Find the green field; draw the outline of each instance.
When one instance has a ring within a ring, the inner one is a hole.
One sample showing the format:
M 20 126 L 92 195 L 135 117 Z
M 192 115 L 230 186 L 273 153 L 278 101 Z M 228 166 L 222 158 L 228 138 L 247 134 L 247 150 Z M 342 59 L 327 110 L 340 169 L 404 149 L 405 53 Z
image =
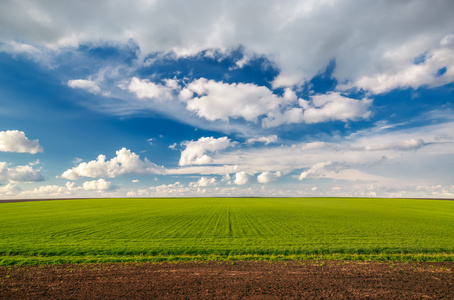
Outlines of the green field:
M 402 199 L 320 198 L 189 198 L 185 199 L 99 199 L 0 203 L 0 265 L 13 264 L 34 264 L 57 263 L 183 260 L 306 259 L 420 260 L 433 261 L 454 261 L 454 201 Z

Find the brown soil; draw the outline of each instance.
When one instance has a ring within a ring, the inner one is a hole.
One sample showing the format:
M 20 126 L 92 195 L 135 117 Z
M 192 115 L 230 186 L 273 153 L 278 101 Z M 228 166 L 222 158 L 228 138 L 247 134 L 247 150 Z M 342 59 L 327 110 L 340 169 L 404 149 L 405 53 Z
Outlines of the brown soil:
M 454 299 L 454 263 L 353 262 L 345 261 L 316 261 L 262 262 L 188 262 L 155 264 L 151 263 L 27 266 L 0 267 L 0 299 L 115 299 L 119 298 L 152 299 L 300 299 Z

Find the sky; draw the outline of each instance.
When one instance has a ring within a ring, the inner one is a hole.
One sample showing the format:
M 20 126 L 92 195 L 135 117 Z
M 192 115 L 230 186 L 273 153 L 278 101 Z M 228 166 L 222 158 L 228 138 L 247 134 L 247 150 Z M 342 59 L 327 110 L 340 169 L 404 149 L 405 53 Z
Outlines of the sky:
M 454 198 L 454 1 L 390 0 L 211 1 L 143 0 L 139 1 L 103 0 L 95 1 L 5 0 L 0 2 L 0 199 L 106 197 L 264 196 L 269 197 L 411 197 Z

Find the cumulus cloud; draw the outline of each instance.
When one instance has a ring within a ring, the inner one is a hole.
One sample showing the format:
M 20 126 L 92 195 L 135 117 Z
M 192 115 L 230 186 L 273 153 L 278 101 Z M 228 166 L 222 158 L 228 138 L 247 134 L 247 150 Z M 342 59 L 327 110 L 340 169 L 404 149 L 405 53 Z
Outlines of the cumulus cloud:
M 251 176 L 243 171 L 240 172 L 238 172 L 235 174 L 234 183 L 237 185 L 244 185 L 248 183 L 250 177 Z
M 316 95 L 312 97 L 312 102 L 314 107 L 307 108 L 304 112 L 304 119 L 306 123 L 316 123 L 331 120 L 338 120 L 345 121 L 349 120 L 366 119 L 370 116 L 371 112 L 369 110 L 372 100 L 365 98 L 361 100 L 358 100 L 342 96 L 340 93 L 332 92 L 322 95 Z
M 76 88 L 83 89 L 91 93 L 96 94 L 100 93 L 101 91 L 100 87 L 99 86 L 95 81 L 89 80 L 79 79 L 75 79 L 77 80 L 69 80 L 67 84 L 68 86 L 72 88 Z
M 263 172 L 257 176 L 257 181 L 260 183 L 265 183 L 263 184 L 269 183 L 276 180 L 283 175 L 282 172 L 278 171 L 273 173 L 274 172 L 270 172 L 266 171 L 268 172 Z
M 154 99 L 159 101 L 164 100 L 172 99 L 174 91 L 179 89 L 178 84 L 176 80 L 168 79 L 166 80 L 166 84 L 164 85 L 151 82 L 147 79 L 140 79 L 134 76 L 127 85 L 122 84 L 118 87 L 129 91 L 133 93 L 140 99 Z
M 69 190 L 65 187 L 56 185 L 45 185 L 34 189 L 30 191 L 24 191 L 20 194 L 24 196 L 35 197 L 47 197 L 51 196 L 56 197 L 60 196 L 69 195 L 70 194 Z
M 334 139 L 329 142 L 316 141 L 307 143 L 300 143 L 290 146 L 244 147 L 234 151 L 224 151 L 217 154 L 210 165 L 200 166 L 191 166 L 169 170 L 173 174 L 190 174 L 217 175 L 232 174 L 242 171 L 248 174 L 257 174 L 279 170 L 286 173 L 298 170 L 302 177 L 315 178 L 323 177 L 337 180 L 348 179 L 357 180 L 362 178 L 375 181 L 387 186 L 423 184 L 439 184 L 446 185 L 449 181 L 451 170 L 446 162 L 452 159 L 453 136 L 454 122 L 442 124 L 436 124 L 412 128 L 407 126 L 396 126 L 391 129 L 381 129 L 382 126 L 358 132 L 339 140 Z M 329 160 L 332 164 L 328 165 Z
M 0 131 L 0 151 L 7 152 L 29 153 L 34 154 L 39 152 L 43 152 L 43 147 L 39 145 L 39 140 L 30 140 L 26 137 L 24 132 L 16 130 L 9 130 L 7 131 Z
M 214 177 L 202 177 L 196 182 L 191 182 L 189 185 L 189 186 L 194 187 L 204 187 L 211 186 L 216 184 L 216 178 Z
M 0 195 L 11 196 L 15 195 L 21 191 L 21 190 L 16 184 L 8 183 L 7 185 L 1 186 L 0 187 Z
M 106 161 L 106 155 L 99 155 L 97 159 L 89 162 L 84 162 L 75 167 L 64 172 L 61 176 L 61 178 L 65 178 L 71 180 L 75 180 L 84 177 L 104 177 L 113 178 L 119 176 L 124 176 L 134 174 L 164 174 L 166 171 L 164 167 L 156 165 L 147 159 L 141 160 L 139 156 L 130 150 L 123 147 L 121 150 L 116 151 L 116 157 Z
M 67 182 L 65 186 L 68 191 L 74 191 L 82 189 L 80 188 L 82 187 L 78 187 L 75 182 Z
M 359 100 L 343 96 L 338 92 L 332 92 L 312 96 L 310 101 L 298 99 L 293 91 L 287 88 L 282 96 L 278 96 L 266 87 L 252 84 L 236 83 L 229 84 L 201 78 L 190 83 L 180 91 L 180 99 L 187 104 L 187 110 L 195 112 L 198 116 L 210 121 L 222 120 L 227 121 L 231 118 L 243 118 L 244 120 L 257 123 L 260 117 L 265 117 L 262 121 L 262 127 L 274 127 L 282 124 L 299 123 L 305 123 L 309 124 L 337 120 L 346 122 L 369 118 L 371 114 L 370 107 L 373 100 L 366 98 Z M 277 137 L 269 136 L 258 139 L 250 138 L 247 143 L 259 141 L 267 143 L 274 142 Z
M 299 123 L 305 123 L 310 124 L 336 120 L 341 121 L 353 121 L 361 119 L 367 119 L 371 114 L 370 107 L 372 103 L 371 99 L 365 98 L 361 100 L 358 100 L 346 97 L 337 92 L 329 92 L 329 93 L 312 96 L 310 101 L 299 99 L 300 107 L 294 107 L 283 112 L 278 111 L 269 113 L 267 118 L 262 121 L 264 127 L 274 127 L 282 124 Z
M 247 139 L 246 143 L 249 144 L 253 144 L 257 142 L 262 142 L 266 145 L 277 142 L 278 138 L 277 135 L 269 135 L 271 136 L 266 136 L 255 138 L 251 138 Z
M 247 83 L 233 83 L 231 84 L 200 78 L 188 84 L 180 93 L 180 99 L 187 103 L 187 109 L 194 112 L 200 117 L 204 118 L 210 121 L 219 120 L 228 121 L 229 118 L 242 118 L 248 121 L 257 122 L 259 116 L 268 114 L 269 112 L 296 101 L 296 95 L 289 90 L 281 97 L 274 94 L 271 90 L 266 87 Z
M 85 190 L 104 191 L 108 191 L 114 189 L 115 187 L 112 183 L 102 178 L 100 178 L 100 179 L 92 181 L 87 181 L 83 183 L 83 189 Z
M 0 182 L 10 181 L 17 182 L 33 182 L 44 181 L 44 176 L 42 175 L 40 170 L 34 170 L 30 165 L 20 166 L 9 168 L 8 163 L 4 162 L 0 162 Z
M 202 137 L 195 141 L 191 141 L 183 143 L 186 147 L 181 153 L 179 164 L 181 166 L 191 165 L 196 164 L 208 164 L 212 162 L 212 158 L 205 153 L 210 152 L 214 152 L 225 149 L 232 146 L 236 145 L 236 142 L 232 142 L 228 137 L 215 138 L 211 137 Z

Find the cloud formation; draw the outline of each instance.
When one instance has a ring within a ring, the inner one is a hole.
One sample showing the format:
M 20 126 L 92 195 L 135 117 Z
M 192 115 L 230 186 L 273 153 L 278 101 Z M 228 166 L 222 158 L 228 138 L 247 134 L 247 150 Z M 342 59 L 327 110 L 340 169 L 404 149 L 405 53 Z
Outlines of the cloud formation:
M 452 32 L 454 22 L 451 15 L 454 5 L 451 0 L 439 0 L 436 4 L 426 1 L 409 1 L 405 2 L 389 0 L 371 3 L 359 0 L 323 1 L 280 1 L 274 0 L 255 2 L 230 1 L 226 3 L 215 1 L 209 3 L 201 0 L 183 4 L 170 1 L 142 1 L 131 3 L 120 3 L 103 0 L 98 1 L 87 10 L 83 3 L 73 3 L 70 10 L 67 6 L 44 1 L 2 1 L 0 12 L 0 41 L 8 43 L 12 41 L 22 41 L 20 48 L 32 53 L 33 45 L 56 49 L 78 46 L 82 44 L 99 44 L 103 41 L 126 44 L 132 39 L 139 45 L 142 57 L 152 53 L 173 53 L 178 57 L 192 56 L 208 49 L 217 49 L 224 54 L 241 45 L 250 53 L 270 59 L 281 71 L 273 83 L 274 87 L 297 85 L 309 80 L 323 70 L 330 60 L 334 58 L 337 66 L 334 75 L 340 82 L 351 82 L 358 87 L 370 88 L 376 92 L 384 91 L 397 82 L 397 86 L 428 84 L 424 78 L 421 83 L 405 77 L 412 72 L 399 73 L 398 69 L 408 69 L 413 63 L 414 58 L 424 53 L 434 56 L 441 41 L 445 41 Z M 429 60 L 428 64 L 436 68 L 440 65 Z M 244 61 L 237 61 L 242 66 L 247 63 L 247 54 Z M 448 73 L 446 80 L 451 82 L 452 78 Z M 431 71 L 429 67 L 422 77 Z M 82 18 L 85 24 L 79 24 Z
M 318 123 L 329 121 L 341 121 L 345 122 L 350 120 L 355 121 L 361 119 L 365 119 L 369 118 L 371 114 L 370 107 L 373 100 L 365 98 L 361 100 L 354 99 L 343 96 L 338 92 L 329 92 L 325 94 L 321 94 L 312 96 L 310 102 L 302 99 L 299 100 L 299 107 L 294 107 L 282 112 L 277 111 L 269 113 L 267 118 L 262 121 L 264 127 L 274 127 L 282 124 L 301 123 L 305 123 L 309 124 Z
M 140 79 L 134 76 L 127 85 L 123 84 L 120 85 L 120 88 L 127 90 L 133 93 L 140 99 L 154 99 L 159 101 L 168 100 L 174 98 L 174 91 L 179 89 L 178 84 L 175 80 L 169 79 L 166 80 L 166 84 L 164 85 L 151 82 L 147 79 Z
M 332 162 L 331 161 L 328 161 L 324 162 L 320 162 L 313 165 L 310 169 L 303 172 L 299 175 L 298 179 L 301 180 L 310 176 L 313 177 L 322 177 L 326 176 L 326 167 L 332 164 Z
M 271 175 L 280 170 L 284 175 L 293 172 L 298 172 L 300 179 L 304 182 L 323 177 L 337 180 L 352 181 L 372 181 L 383 186 L 409 186 L 429 184 L 448 184 L 451 171 L 446 163 L 452 159 L 452 147 L 454 143 L 454 139 L 451 134 L 454 123 L 449 123 L 412 128 L 392 129 L 383 129 L 382 125 L 347 136 L 341 140 L 328 142 L 317 141 L 286 146 L 274 146 L 255 148 L 245 147 L 232 152 L 223 151 L 217 154 L 212 160 L 210 165 L 200 166 L 191 166 L 168 171 L 173 174 L 189 174 L 220 175 L 237 173 L 241 170 L 246 174 L 265 174 L 260 177 L 261 182 L 269 181 Z M 241 175 L 237 182 L 241 182 Z
M 1 186 L 0 184 L 0 195 L 11 196 L 13 196 L 19 193 L 21 190 L 16 184 L 8 183 L 7 185 Z
M 95 81 L 89 80 L 79 79 L 75 79 L 77 80 L 69 80 L 67 84 L 68 86 L 72 88 L 76 88 L 83 89 L 91 93 L 96 94 L 100 93 L 101 91 L 100 87 L 99 86 Z
M 344 96 L 339 92 L 331 92 L 311 96 L 310 100 L 298 99 L 294 91 L 289 88 L 285 89 L 283 95 L 279 96 L 266 87 L 248 83 L 225 83 L 221 81 L 209 80 L 205 78 L 200 78 L 189 83 L 182 88 L 174 80 L 166 79 L 166 85 L 154 83 L 146 79 L 142 80 L 134 77 L 127 87 L 121 84 L 122 88 L 134 93 L 140 99 L 152 99 L 159 102 L 168 101 L 177 101 L 176 93 L 179 92 L 178 100 L 186 104 L 186 110 L 193 112 L 199 117 L 211 122 L 220 120 L 226 122 L 230 120 L 240 118 L 251 123 L 258 123 L 260 118 L 262 127 L 275 127 L 283 124 L 302 123 L 311 124 L 337 120 L 344 122 L 370 118 L 371 113 L 370 108 L 373 100 L 366 98 L 359 100 Z M 270 143 L 275 141 L 275 136 L 263 137 L 259 140 L 250 139 L 249 143 L 260 141 Z
M 169 130 L 165 140 L 170 149 L 181 151 L 178 166 L 168 171 L 123 147 L 110 161 L 104 154 L 89 162 L 78 161 L 60 176 L 71 180 L 87 177 L 97 179 L 77 185 L 72 181 L 61 187 L 52 183 L 21 195 L 88 195 L 94 192 L 123 193 L 122 185 L 115 186 L 104 178 L 145 174 L 170 174 L 188 179 L 185 175 L 197 175 L 195 182 L 166 185 L 145 189 L 147 195 L 182 195 L 189 192 L 196 195 L 216 189 L 234 195 L 250 188 L 256 193 L 279 194 L 270 183 L 278 179 L 281 190 L 301 195 L 308 191 L 316 191 L 322 195 L 402 195 L 403 190 L 440 195 L 452 195 L 453 124 L 449 86 L 431 90 L 454 82 L 454 2 L 450 0 L 428 1 L 297 0 L 231 1 L 211 1 L 197 0 L 185 3 L 161 0 L 146 0 L 130 3 L 98 0 L 87 9 L 85 4 L 73 1 L 70 6 L 43 0 L 21 0 L 0 2 L 0 52 L 9 53 L 4 58 L 15 60 L 26 69 L 30 60 L 47 67 L 40 75 L 58 77 L 65 86 L 92 94 L 82 98 L 69 95 L 68 99 L 86 108 L 123 116 L 137 113 L 148 116 L 151 110 L 163 119 L 173 119 L 194 127 L 228 135 L 220 138 L 206 137 L 193 141 L 195 135 Z M 15 182 L 44 181 L 44 175 L 31 164 L 24 167 L 0 162 L 0 193 L 21 193 Z M 22 131 L 0 131 L 0 152 L 43 153 L 39 140 L 29 140 Z M 438 109 L 450 117 L 430 119 L 430 109 Z M 0 108 L 2 117 L 21 107 Z M 404 104 L 413 105 L 410 109 L 400 111 Z M 142 180 L 134 187 L 143 187 L 147 182 Z M 380 119 L 385 125 L 372 128 Z M 213 177 L 231 174 L 219 181 Z M 22 73 L 37 71 L 30 67 Z M 395 89 L 411 89 L 401 93 Z M 49 149 L 49 157 L 57 150 Z M 129 184 L 135 177 L 124 180 Z M 67 154 L 74 157 L 80 153 Z
M 34 170 L 30 165 L 20 166 L 9 168 L 8 163 L 4 162 L 0 162 L 0 182 L 35 182 L 44 181 L 44 176 L 42 175 L 40 170 Z
M 203 187 L 212 186 L 216 184 L 216 178 L 214 177 L 202 177 L 196 182 L 191 182 L 189 185 L 189 186 L 194 187 Z
M 437 87 L 454 81 L 454 34 L 448 34 L 440 42 L 440 44 L 427 51 L 424 56 L 424 60 L 420 63 L 408 63 L 396 70 L 392 68 L 388 69 L 376 74 L 363 76 L 354 81 L 345 84 L 341 84 L 338 88 L 341 90 L 346 90 L 350 88 L 362 89 L 376 94 L 385 93 L 398 88 L 412 88 L 416 89 L 421 86 Z M 389 53 L 389 57 L 397 54 L 395 53 Z M 445 70 L 441 75 L 440 70 Z
M 125 148 L 116 151 L 116 157 L 106 161 L 106 156 L 101 154 L 97 159 L 89 162 L 82 162 L 77 166 L 64 172 L 61 176 L 61 178 L 65 178 L 71 180 L 76 180 L 82 177 L 92 177 L 90 178 L 103 177 L 114 178 L 114 177 L 130 175 L 134 174 L 138 175 L 151 174 L 164 174 L 166 171 L 164 167 L 156 165 L 147 159 L 141 160 L 139 156 L 130 150 Z
M 247 139 L 246 144 L 253 144 L 257 142 L 262 142 L 266 145 L 277 142 L 278 138 L 277 135 L 269 135 L 271 136 L 266 136 L 254 138 L 251 138 Z
M 250 177 L 251 176 L 243 171 L 240 172 L 238 172 L 235 174 L 234 183 L 237 185 L 244 185 L 248 183 Z
M 269 183 L 274 181 L 278 178 L 283 176 L 282 172 L 279 171 L 275 172 L 271 172 L 265 171 L 267 172 L 263 172 L 257 176 L 257 181 L 264 184 Z
M 365 146 L 364 149 L 366 151 L 392 150 L 408 151 L 415 150 L 416 150 L 426 145 L 428 145 L 423 141 L 425 140 L 421 139 L 412 138 L 401 142 L 383 143 Z
M 100 179 L 92 181 L 87 181 L 83 183 L 83 189 L 85 190 L 104 191 L 108 191 L 114 189 L 115 187 L 112 183 L 102 178 L 100 178 Z
M 212 137 L 202 137 L 195 141 L 190 141 L 182 143 L 187 147 L 181 152 L 181 156 L 179 162 L 180 166 L 194 165 L 199 165 L 208 164 L 212 162 L 212 158 L 205 153 L 210 152 L 214 152 L 225 149 L 232 146 L 236 145 L 236 142 L 231 142 L 231 140 L 227 137 L 216 138 Z
M 231 84 L 200 78 L 188 84 L 180 93 L 180 99 L 187 103 L 187 109 L 194 112 L 200 117 L 204 118 L 210 121 L 221 120 L 226 121 L 230 118 L 242 118 L 247 121 L 253 122 L 257 122 L 259 116 L 263 115 L 287 105 L 296 100 L 296 95 L 289 90 L 283 97 L 279 97 L 266 87 L 247 83 L 233 83 Z
M 16 130 L 10 130 L 6 131 L 0 131 L 0 151 L 5 152 L 9 152 L 28 153 L 35 154 L 39 152 L 43 152 L 43 147 L 39 145 L 39 140 L 30 140 L 26 137 L 24 132 Z

